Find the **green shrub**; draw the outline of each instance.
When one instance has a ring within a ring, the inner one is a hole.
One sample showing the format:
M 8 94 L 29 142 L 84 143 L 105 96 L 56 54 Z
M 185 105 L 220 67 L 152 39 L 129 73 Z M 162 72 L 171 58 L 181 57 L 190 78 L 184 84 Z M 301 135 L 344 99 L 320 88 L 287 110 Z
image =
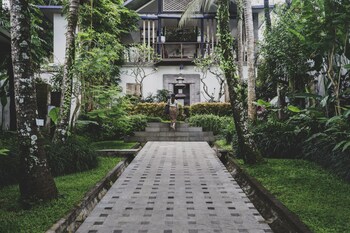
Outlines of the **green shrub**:
M 211 131 L 216 135 L 222 133 L 223 133 L 223 131 L 226 127 L 228 125 L 232 122 L 232 118 L 228 117 L 222 117 L 210 114 L 208 115 L 199 115 L 191 116 L 188 121 L 190 125 L 198 127 L 202 127 L 204 131 Z
M 147 116 L 147 122 L 162 122 L 162 118 L 159 117 Z
M 19 160 L 17 154 L 11 152 L 7 155 L 0 155 L 0 188 L 5 186 L 8 185 L 16 183 L 18 179 L 18 174 Z
M 138 115 L 122 116 L 124 117 L 109 119 L 104 121 L 100 135 L 100 140 L 108 140 L 123 139 L 125 135 L 126 136 L 128 135 L 132 135 L 133 132 L 138 131 L 143 131 L 147 125 L 147 116 L 139 114 Z
M 92 140 L 98 140 L 101 136 L 102 129 L 103 127 L 96 121 L 92 121 L 87 119 L 89 118 L 84 118 L 87 120 L 80 120 L 76 121 L 75 127 L 74 130 L 77 135 L 79 135 L 90 138 Z
M 169 120 L 169 115 L 165 114 L 164 111 L 166 103 L 140 103 L 129 107 L 130 115 L 136 115 L 140 114 L 153 117 L 159 117 L 164 120 Z M 182 105 L 179 105 L 179 114 L 177 120 L 181 121 L 185 120 L 184 109 Z
M 101 131 L 99 140 L 109 140 L 122 139 L 130 129 L 130 123 L 128 120 L 128 118 L 123 116 L 123 117 L 118 118 L 114 118 L 103 121 L 102 125 L 102 129 Z
M 314 133 L 309 139 L 304 142 L 303 147 L 303 151 L 305 158 L 312 161 L 317 163 L 325 168 L 329 169 L 332 172 L 350 182 L 350 125 L 349 121 L 345 118 L 341 117 L 333 117 L 327 121 L 324 132 Z
M 218 116 L 232 116 L 232 111 L 230 103 L 198 103 L 190 106 L 190 115 L 192 116 L 197 115 L 201 115 L 212 114 Z
M 91 169 L 97 167 L 97 155 L 95 151 L 87 140 L 80 137 L 78 138 L 71 135 L 65 143 L 51 144 L 45 145 L 47 153 L 47 159 L 53 175 L 56 176 L 65 174 L 78 172 Z M 19 159 L 17 150 L 15 148 L 10 151 L 8 155 L 0 155 L 0 187 L 3 187 L 7 185 L 13 184 L 18 182 L 19 168 Z M 0 140 L 1 145 L 6 140 Z M 13 145 L 17 146 L 17 142 Z M 14 141 L 16 139 L 11 139 Z
M 52 144 L 48 146 L 48 150 L 47 156 L 49 165 L 51 169 L 52 174 L 55 176 L 79 172 L 91 169 L 97 167 L 98 163 L 97 154 L 90 144 L 87 140 L 80 137 L 71 136 L 63 143 Z
M 228 144 L 231 144 L 234 138 L 235 134 L 235 126 L 233 120 L 230 120 L 228 123 L 223 126 L 222 135 Z
M 131 135 L 133 132 L 138 131 L 144 131 L 147 125 L 148 120 L 147 117 L 147 116 L 139 114 L 140 115 L 132 115 L 127 117 L 129 124 L 130 124 L 129 131 L 126 132 L 126 135 Z
M 17 136 L 16 132 L 12 132 L 8 131 L 10 132 L 1 132 L 0 135 L 0 148 L 5 149 L 4 154 L 3 152 L 0 156 L 0 187 L 6 186 L 7 185 L 16 183 L 18 179 L 18 173 L 19 161 L 17 153 L 17 149 L 18 144 L 17 140 Z
M 253 138 L 258 148 L 264 157 L 273 158 L 294 158 L 302 156 L 302 142 L 307 138 L 307 132 L 303 130 L 297 130 L 294 125 L 289 124 L 286 122 L 271 121 L 267 121 L 259 124 L 252 128 Z

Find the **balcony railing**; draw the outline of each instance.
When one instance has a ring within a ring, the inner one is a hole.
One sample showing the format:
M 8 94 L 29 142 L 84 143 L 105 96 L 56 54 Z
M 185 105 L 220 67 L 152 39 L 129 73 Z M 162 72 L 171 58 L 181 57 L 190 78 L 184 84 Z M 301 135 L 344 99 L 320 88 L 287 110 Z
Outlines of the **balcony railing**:
M 163 42 L 159 43 L 151 44 L 153 51 L 159 55 L 159 59 L 155 59 L 158 61 L 174 62 L 181 61 L 192 61 L 196 58 L 210 54 L 214 52 L 216 44 L 214 43 L 187 42 Z M 129 64 L 137 61 L 141 61 L 146 63 L 156 61 L 144 51 L 140 52 L 136 47 L 130 47 L 125 49 L 124 56 L 124 61 Z

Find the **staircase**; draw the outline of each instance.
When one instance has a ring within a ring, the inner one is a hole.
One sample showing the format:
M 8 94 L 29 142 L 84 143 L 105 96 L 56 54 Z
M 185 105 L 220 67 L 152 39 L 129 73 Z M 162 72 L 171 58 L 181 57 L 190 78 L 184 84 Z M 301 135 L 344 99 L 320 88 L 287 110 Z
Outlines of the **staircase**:
M 175 131 L 169 127 L 169 123 L 148 123 L 148 125 L 145 129 L 145 131 L 134 132 L 134 136 L 130 136 L 124 139 L 126 142 L 137 141 L 137 142 L 158 141 L 206 141 L 210 143 L 214 141 L 214 137 L 212 132 L 203 132 L 201 127 L 190 127 L 188 123 L 177 123 Z

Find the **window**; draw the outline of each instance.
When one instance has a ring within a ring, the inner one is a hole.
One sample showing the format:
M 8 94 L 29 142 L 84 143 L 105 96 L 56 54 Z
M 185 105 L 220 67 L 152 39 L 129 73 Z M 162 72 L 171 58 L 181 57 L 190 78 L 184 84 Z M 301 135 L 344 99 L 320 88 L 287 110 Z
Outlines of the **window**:
M 126 86 L 126 94 L 129 95 L 140 96 L 141 94 L 141 85 L 137 83 L 127 83 Z

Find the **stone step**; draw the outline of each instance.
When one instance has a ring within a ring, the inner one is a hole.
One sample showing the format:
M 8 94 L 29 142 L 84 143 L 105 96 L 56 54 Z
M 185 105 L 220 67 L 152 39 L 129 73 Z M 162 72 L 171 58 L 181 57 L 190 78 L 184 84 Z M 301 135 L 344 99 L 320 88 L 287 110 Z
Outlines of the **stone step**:
M 148 125 L 148 127 L 157 128 L 169 128 L 170 124 L 170 123 L 154 122 L 149 122 Z M 176 127 L 179 128 L 185 128 L 189 127 L 189 124 L 187 123 L 178 122 L 177 124 L 176 122 Z
M 204 136 L 200 137 L 192 136 L 178 136 L 174 137 L 170 136 L 165 136 L 161 137 L 157 136 L 131 136 L 125 138 L 124 141 L 129 142 L 135 142 L 135 141 L 139 142 L 158 141 L 199 141 L 214 142 L 214 137 Z
M 161 132 L 151 132 L 139 131 L 134 133 L 134 136 L 141 137 L 200 137 L 213 136 L 213 133 L 211 132 L 181 132 L 177 131 Z
M 145 128 L 145 132 L 167 132 L 172 131 L 174 130 L 170 128 L 169 125 L 166 127 L 147 127 Z M 202 132 L 202 127 L 176 127 L 176 131 L 181 132 Z

